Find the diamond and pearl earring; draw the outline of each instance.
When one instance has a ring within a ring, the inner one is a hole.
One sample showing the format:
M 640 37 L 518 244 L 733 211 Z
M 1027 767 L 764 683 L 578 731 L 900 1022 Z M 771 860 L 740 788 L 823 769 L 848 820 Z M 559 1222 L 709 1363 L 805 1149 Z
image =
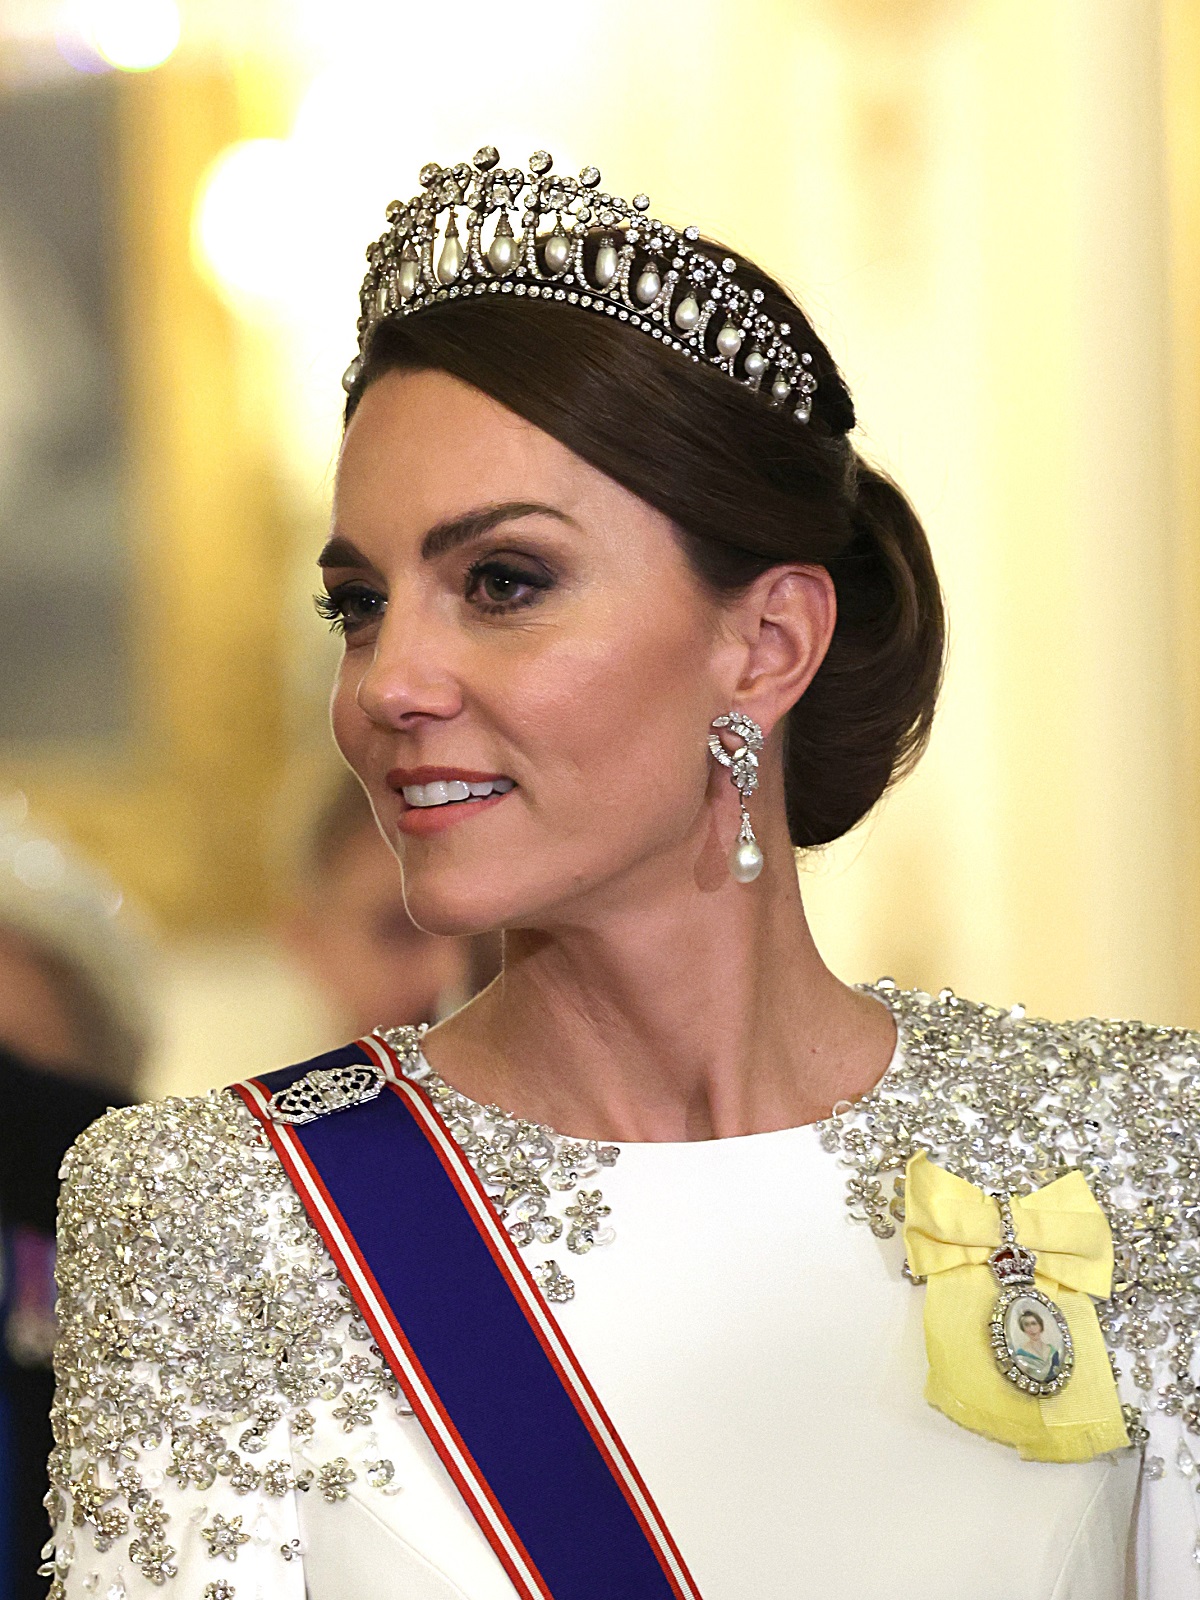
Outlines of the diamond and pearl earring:
M 761 727 L 746 715 L 737 711 L 717 717 L 711 724 L 713 731 L 708 738 L 709 750 L 718 763 L 730 770 L 730 779 L 738 793 L 741 817 L 739 835 L 729 855 L 729 870 L 734 879 L 741 883 L 752 883 L 761 873 L 765 857 L 755 837 L 747 805 L 748 799 L 758 787 L 758 752 L 763 748 L 764 736 Z M 720 730 L 727 730 L 738 743 L 732 750 L 726 748 Z

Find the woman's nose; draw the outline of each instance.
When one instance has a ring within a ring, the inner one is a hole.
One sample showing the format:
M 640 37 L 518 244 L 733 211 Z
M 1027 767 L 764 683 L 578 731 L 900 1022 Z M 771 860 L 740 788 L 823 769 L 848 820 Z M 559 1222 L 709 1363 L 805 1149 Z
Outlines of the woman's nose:
M 439 639 L 435 629 L 389 613 L 379 631 L 371 657 L 354 693 L 357 706 L 372 722 L 385 727 L 399 727 L 421 716 L 442 719 L 454 716 L 462 705 L 462 690 L 450 659 L 448 641 Z

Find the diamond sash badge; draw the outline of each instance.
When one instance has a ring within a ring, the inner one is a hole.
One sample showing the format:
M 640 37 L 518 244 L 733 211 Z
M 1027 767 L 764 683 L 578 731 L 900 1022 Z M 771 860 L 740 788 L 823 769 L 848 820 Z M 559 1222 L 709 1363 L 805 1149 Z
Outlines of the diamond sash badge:
M 265 1115 L 274 1122 L 292 1125 L 305 1125 L 319 1118 L 377 1098 L 386 1082 L 385 1073 L 376 1065 L 355 1063 L 310 1071 L 273 1095 L 265 1109 Z

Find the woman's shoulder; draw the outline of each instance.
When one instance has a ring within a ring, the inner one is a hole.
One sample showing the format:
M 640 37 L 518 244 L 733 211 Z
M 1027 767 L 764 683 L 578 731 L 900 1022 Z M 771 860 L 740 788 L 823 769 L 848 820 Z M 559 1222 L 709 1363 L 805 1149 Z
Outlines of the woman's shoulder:
M 1152 1234 L 1181 1262 L 1191 1249 L 1200 1258 L 1200 1038 L 1194 1030 L 1088 1017 L 1062 1023 L 1030 1016 L 1021 1005 L 1004 1008 L 968 1000 L 951 991 L 902 990 L 885 978 L 869 990 L 893 1009 L 900 1045 L 882 1081 L 855 1105 L 842 1104 L 820 1128 L 821 1141 L 853 1170 L 855 1211 L 882 1237 L 895 1233 L 906 1161 L 918 1151 L 989 1193 L 1037 1190 L 1070 1169 L 1081 1169 L 1112 1223 L 1118 1246 L 1137 1258 L 1133 1281 L 1143 1281 L 1153 1259 Z M 1154 1210 L 1162 1197 L 1173 1201 L 1168 1211 Z
M 59 1206 L 57 1271 L 61 1333 L 57 1358 L 61 1384 L 85 1386 L 87 1372 L 119 1355 L 122 1361 L 148 1360 L 169 1380 L 173 1356 L 212 1368 L 211 1355 L 223 1342 L 213 1337 L 243 1321 L 244 1302 L 280 1273 L 314 1268 L 313 1241 L 303 1210 L 267 1140 L 239 1098 L 225 1090 L 201 1096 L 169 1099 L 108 1111 L 80 1136 L 64 1159 Z M 244 1359 L 225 1369 L 232 1389 L 252 1384 L 251 1364 Z M 215 1404 L 235 1397 L 213 1396 Z
M 200 1096 L 168 1099 L 110 1110 L 85 1130 L 64 1157 L 59 1207 L 59 1288 L 71 1290 L 73 1269 L 82 1264 L 91 1275 L 120 1241 L 134 1251 L 130 1261 L 149 1268 L 148 1242 L 153 1238 L 160 1254 L 178 1251 L 188 1239 L 202 1237 L 211 1245 L 244 1235 L 254 1237 L 285 1203 L 289 1190 L 285 1175 L 253 1117 L 235 1094 L 219 1089 Z
M 1144 1442 L 1165 1416 L 1194 1435 L 1200 1432 L 1200 1365 L 1194 1309 L 1200 1289 L 1200 1038 L 1194 1030 L 1088 1017 L 1062 1023 L 1028 1015 L 1022 1006 L 1000 1007 L 968 1000 L 951 991 L 904 990 L 886 979 L 868 989 L 894 1011 L 900 1046 L 881 1083 L 855 1103 L 843 1102 L 818 1129 L 821 1142 L 845 1167 L 848 1215 L 884 1240 L 898 1235 L 905 1219 L 906 1164 L 918 1153 L 988 1194 L 1029 1195 L 1073 1171 L 1081 1173 L 1110 1224 L 1114 1266 L 1111 1297 L 1097 1307 L 1103 1333 L 1124 1374 L 1132 1435 Z
M 59 1205 L 57 1274 L 64 1334 L 94 1332 L 98 1305 L 111 1323 L 121 1323 L 130 1356 L 158 1356 L 163 1348 L 155 1329 L 178 1321 L 177 1308 L 186 1302 L 195 1331 L 207 1318 L 236 1320 L 241 1301 L 277 1273 L 315 1272 L 318 1243 L 283 1169 L 256 1121 L 236 1094 L 219 1089 L 200 1096 L 168 1099 L 108 1111 L 81 1134 L 64 1159 Z
M 149 1177 L 157 1187 L 187 1181 L 198 1168 L 212 1162 L 255 1167 L 265 1146 L 255 1121 L 237 1096 L 223 1089 L 196 1096 L 168 1098 L 111 1109 L 88 1126 L 67 1152 L 61 1174 L 64 1184 L 73 1189 L 108 1187 L 138 1177 Z
M 894 1010 L 900 1047 L 884 1079 L 855 1108 L 842 1108 L 822 1130 L 827 1146 L 845 1146 L 861 1172 L 896 1170 L 918 1148 L 986 1190 L 1039 1188 L 1067 1168 L 1080 1167 L 1115 1208 L 1126 1208 L 1142 1196 L 1154 1196 L 1169 1173 L 1175 1190 L 1200 1201 L 1197 1131 L 1200 1127 L 1200 1033 L 1187 1029 L 1089 1017 L 1061 1023 L 1029 1015 L 1021 1005 L 1004 1008 L 965 999 L 952 991 L 903 990 L 884 979 L 869 990 Z
M 1200 1289 L 1200 1038 L 1195 1030 L 1089 1017 L 1061 1023 L 1031 1016 L 1020 1006 L 1003 1008 L 967 1000 L 951 991 L 904 991 L 885 979 L 870 990 L 893 1009 L 901 1047 L 880 1084 L 854 1106 L 844 1105 L 820 1128 L 822 1142 L 850 1168 L 850 1212 L 881 1236 L 893 1235 L 903 1214 L 904 1168 L 917 1151 L 987 1192 L 1030 1193 L 1072 1170 L 1081 1171 L 1111 1224 L 1115 1258 L 1114 1293 L 1106 1309 L 1106 1331 L 1141 1351 L 1133 1366 L 1140 1385 L 1150 1386 L 1150 1351 L 1164 1348 Z
M 960 1091 L 949 1096 L 959 1106 L 980 1102 L 980 1109 L 1008 1107 L 1024 1122 L 1061 1116 L 1078 1120 L 1081 1135 L 1128 1118 L 1135 1134 L 1159 1122 L 1197 1121 L 1200 1098 L 1200 1032 L 1191 1029 L 1088 1016 L 1063 1022 L 1030 1015 L 1022 1005 L 1003 1007 L 965 999 L 948 988 L 936 993 L 900 989 L 885 978 L 869 989 L 894 1011 L 901 1043 L 895 1067 L 880 1086 L 888 1093 L 929 1093 L 930 1086 Z
M 382 1387 L 388 1382 L 375 1357 L 362 1355 L 370 1343 L 286 1175 L 251 1114 L 233 1093 L 218 1090 L 205 1096 L 141 1105 L 105 1114 L 82 1135 L 66 1158 L 59 1216 L 59 1314 L 50 1509 L 61 1547 L 70 1548 L 72 1526 L 90 1525 L 96 1549 L 128 1560 L 154 1585 L 184 1570 L 183 1544 L 165 1523 L 210 1520 L 211 1536 L 249 1524 L 265 1516 L 276 1530 L 276 1550 L 294 1534 L 285 1497 L 307 1485 L 292 1465 L 290 1440 L 311 1436 L 317 1403 L 331 1402 L 342 1386 L 329 1369 L 335 1357 L 344 1375 L 357 1345 L 359 1381 Z M 332 1496 L 349 1468 L 317 1459 L 309 1475 Z

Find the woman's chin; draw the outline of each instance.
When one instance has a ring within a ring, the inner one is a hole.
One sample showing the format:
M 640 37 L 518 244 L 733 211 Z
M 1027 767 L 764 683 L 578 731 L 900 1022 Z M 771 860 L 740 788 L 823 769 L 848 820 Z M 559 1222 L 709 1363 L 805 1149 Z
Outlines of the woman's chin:
M 497 886 L 480 874 L 443 871 L 411 871 L 406 869 L 404 881 L 405 904 L 412 921 L 426 933 L 443 936 L 462 937 L 493 932 L 510 924 L 516 909 L 509 893 L 497 894 Z M 495 877 L 494 871 L 486 876 Z
M 446 902 L 439 899 L 428 902 L 421 900 L 409 900 L 409 915 L 416 926 L 425 933 L 445 937 L 467 937 L 494 932 L 506 926 L 504 917 L 491 915 L 483 907 L 455 902 Z
M 486 867 L 474 868 L 466 864 L 433 866 L 404 864 L 404 895 L 407 912 L 417 927 L 430 934 L 463 937 L 506 929 L 539 928 L 553 924 L 579 904 L 583 888 L 577 873 L 531 873 L 523 877 L 515 869 L 499 870 L 494 859 Z

